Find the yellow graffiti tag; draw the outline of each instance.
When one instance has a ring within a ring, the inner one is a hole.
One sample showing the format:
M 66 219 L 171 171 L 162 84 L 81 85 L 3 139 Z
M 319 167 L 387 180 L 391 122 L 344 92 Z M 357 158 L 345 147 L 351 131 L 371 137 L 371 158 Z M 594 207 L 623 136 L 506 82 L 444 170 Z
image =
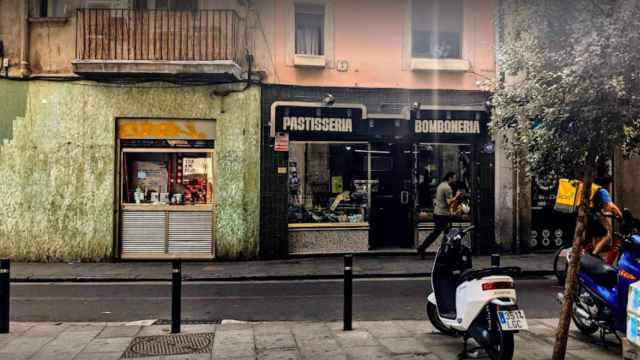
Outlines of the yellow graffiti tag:
M 203 132 L 197 130 L 195 124 L 190 122 L 181 122 L 171 121 L 155 122 L 146 120 L 144 121 L 139 121 L 123 123 L 119 125 L 118 133 L 119 137 L 124 139 L 147 138 L 177 138 L 200 139 L 206 139 L 207 135 Z

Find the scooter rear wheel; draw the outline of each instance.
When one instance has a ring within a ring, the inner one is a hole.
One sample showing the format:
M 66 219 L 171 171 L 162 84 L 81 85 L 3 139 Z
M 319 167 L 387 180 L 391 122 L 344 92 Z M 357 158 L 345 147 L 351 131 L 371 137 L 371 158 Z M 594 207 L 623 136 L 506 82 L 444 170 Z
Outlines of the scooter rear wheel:
M 427 301 L 426 311 L 429 319 L 433 326 L 444 335 L 451 335 L 449 336 L 455 335 L 455 331 L 446 326 L 441 320 L 438 313 L 437 307 L 429 301 Z
M 499 331 L 500 336 L 499 343 L 494 345 L 490 347 L 485 347 L 485 351 L 486 351 L 491 360 L 512 360 L 514 351 L 514 334 L 510 332 L 505 332 Z

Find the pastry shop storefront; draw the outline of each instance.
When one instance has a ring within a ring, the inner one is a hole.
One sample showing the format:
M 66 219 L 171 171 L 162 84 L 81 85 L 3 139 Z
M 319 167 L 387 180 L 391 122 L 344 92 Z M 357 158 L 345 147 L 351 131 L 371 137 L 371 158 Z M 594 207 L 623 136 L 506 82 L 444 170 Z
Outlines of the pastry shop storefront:
M 433 200 L 436 188 L 444 174 L 451 171 L 457 173 L 459 181 L 455 186 L 466 193 L 464 205 L 455 210 L 453 226 L 461 227 L 484 221 L 485 226 L 481 226 L 476 238 L 481 232 L 492 233 L 492 219 L 482 219 L 488 214 L 493 215 L 493 154 L 487 131 L 488 114 L 481 108 L 459 107 L 407 107 L 398 115 L 371 113 L 365 104 L 308 102 L 288 101 L 273 101 L 270 105 L 269 137 L 265 141 L 263 161 L 270 162 L 273 167 L 263 166 L 263 202 L 272 208 L 266 213 L 263 208 L 262 221 L 275 229 L 281 248 L 289 254 L 360 252 L 382 249 L 412 249 L 433 230 Z M 476 243 L 479 247 L 491 240 L 486 238 Z

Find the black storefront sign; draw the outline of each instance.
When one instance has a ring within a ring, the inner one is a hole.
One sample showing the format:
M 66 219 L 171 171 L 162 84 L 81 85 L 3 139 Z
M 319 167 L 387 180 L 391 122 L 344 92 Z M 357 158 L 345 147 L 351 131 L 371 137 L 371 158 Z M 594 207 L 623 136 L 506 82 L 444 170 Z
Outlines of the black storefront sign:
M 272 128 L 277 132 L 288 132 L 290 141 L 355 141 L 367 139 L 369 126 L 366 117 L 366 111 L 364 107 L 352 106 L 343 106 L 337 105 L 333 106 L 285 104 L 274 103 L 272 110 Z
M 444 142 L 473 143 L 484 141 L 488 138 L 488 114 L 483 111 L 453 110 L 412 110 L 410 118 L 410 127 L 414 141 L 421 142 Z

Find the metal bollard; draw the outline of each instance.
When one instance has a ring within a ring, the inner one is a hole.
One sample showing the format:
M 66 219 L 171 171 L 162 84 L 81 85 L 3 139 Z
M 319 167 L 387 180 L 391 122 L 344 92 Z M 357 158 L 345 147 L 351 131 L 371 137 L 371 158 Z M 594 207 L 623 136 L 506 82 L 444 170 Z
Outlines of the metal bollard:
M 10 332 L 10 259 L 0 259 L 0 334 L 6 334 Z
M 343 320 L 344 324 L 343 329 L 345 331 L 352 331 L 352 284 L 353 273 L 352 269 L 353 263 L 353 255 L 345 255 L 344 258 L 344 313 Z
M 172 263 L 172 308 L 171 329 L 171 333 L 175 334 L 180 333 L 181 319 L 181 282 L 182 278 L 181 273 L 181 260 L 174 260 Z
M 491 266 L 494 267 L 500 267 L 500 254 L 492 254 L 491 257 Z

